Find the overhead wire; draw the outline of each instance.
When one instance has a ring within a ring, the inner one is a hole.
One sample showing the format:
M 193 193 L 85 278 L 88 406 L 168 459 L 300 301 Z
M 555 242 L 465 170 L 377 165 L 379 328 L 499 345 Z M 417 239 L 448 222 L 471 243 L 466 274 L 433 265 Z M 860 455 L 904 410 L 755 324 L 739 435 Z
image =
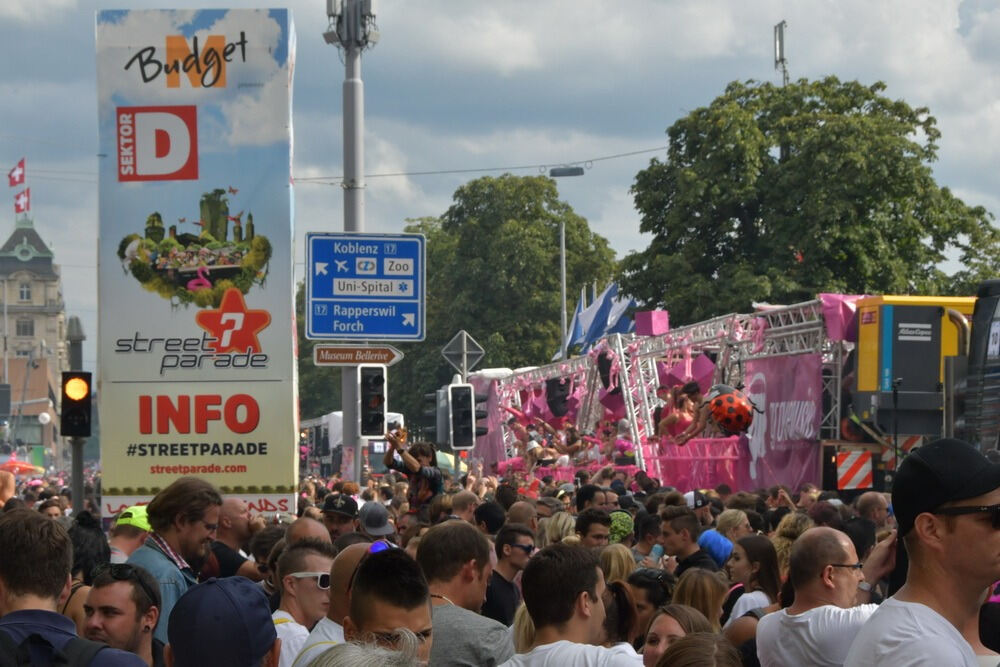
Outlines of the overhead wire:
M 373 173 L 365 175 L 365 179 L 462 174 L 535 170 L 542 172 L 552 167 L 581 166 L 589 169 L 594 163 L 668 150 L 668 146 L 658 146 L 656 147 L 624 152 L 572 161 L 556 163 L 536 163 L 516 165 L 445 169 Z M 97 181 L 87 177 L 97 177 L 94 172 L 37 168 L 30 168 L 31 179 L 93 183 Z M 304 177 L 293 176 L 293 181 L 298 184 L 339 185 L 345 180 L 343 175 L 331 175 Z
M 666 150 L 667 146 L 656 147 L 573 161 L 549 164 L 539 163 L 534 164 L 458 169 L 394 172 L 366 174 L 365 178 L 401 177 L 473 173 L 479 173 L 505 171 L 544 170 L 551 167 L 560 166 L 584 166 L 589 168 L 593 163 Z M 310 177 L 295 178 L 295 183 L 334 185 L 343 182 L 344 176 L 318 176 Z

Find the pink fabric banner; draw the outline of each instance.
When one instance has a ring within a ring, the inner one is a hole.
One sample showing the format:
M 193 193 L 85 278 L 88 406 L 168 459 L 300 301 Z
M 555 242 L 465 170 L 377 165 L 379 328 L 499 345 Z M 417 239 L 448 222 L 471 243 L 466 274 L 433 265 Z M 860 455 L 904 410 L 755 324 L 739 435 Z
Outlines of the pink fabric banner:
M 735 437 L 694 439 L 682 446 L 663 444 L 661 455 L 647 455 L 645 459 L 647 473 L 652 477 L 658 478 L 663 486 L 672 486 L 682 491 L 713 488 L 723 483 L 727 484 L 734 490 L 751 490 L 756 488 L 749 476 L 749 454 L 744 438 Z
M 753 422 L 747 434 L 749 441 L 749 478 L 754 489 L 784 483 L 795 490 L 806 481 L 819 484 L 821 448 L 819 444 L 819 430 L 822 414 L 822 360 L 818 353 L 767 358 L 746 362 L 746 386 L 744 391 L 760 412 L 755 413 Z
M 865 295 L 847 295 L 822 293 L 818 296 L 822 303 L 823 315 L 828 337 L 834 341 L 843 341 L 856 342 L 857 338 L 856 311 L 856 301 Z

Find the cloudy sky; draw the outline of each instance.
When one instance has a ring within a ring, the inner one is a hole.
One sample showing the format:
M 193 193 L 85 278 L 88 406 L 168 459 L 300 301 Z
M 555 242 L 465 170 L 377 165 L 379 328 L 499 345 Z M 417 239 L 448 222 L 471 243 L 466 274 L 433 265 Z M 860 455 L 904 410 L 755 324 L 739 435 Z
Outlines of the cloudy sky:
M 471 178 L 504 172 L 533 176 L 560 164 L 586 162 L 585 177 L 559 180 L 560 193 L 620 255 L 646 246 L 628 191 L 636 173 L 664 150 L 666 128 L 680 116 L 711 101 L 731 80 L 781 81 L 773 66 L 772 26 L 786 20 L 786 53 L 792 78 L 834 75 L 867 83 L 886 81 L 888 96 L 930 108 L 943 134 L 935 176 L 966 201 L 1000 213 L 1000 179 L 994 155 L 1000 139 L 1000 4 L 987 0 L 808 0 L 544 1 L 379 0 L 377 21 L 382 40 L 362 58 L 366 98 L 367 231 L 400 232 L 406 218 L 443 214 L 456 188 Z M 96 366 L 97 306 L 97 100 L 95 76 L 94 11 L 110 8 L 164 7 L 162 2 L 101 3 L 73 0 L 4 0 L 0 5 L 0 169 L 7 170 L 26 155 L 35 224 L 62 266 L 67 313 L 81 317 L 88 337 L 84 364 Z M 337 49 L 324 44 L 325 2 L 314 0 L 274 4 L 293 8 L 298 43 L 294 87 L 296 276 L 301 279 L 302 237 L 306 231 L 342 231 L 341 61 Z M 0 236 L 6 237 L 14 227 L 13 190 L 0 218 Z M 199 3 L 179 2 L 175 7 L 198 8 Z M 230 7 L 261 6 L 235 0 Z

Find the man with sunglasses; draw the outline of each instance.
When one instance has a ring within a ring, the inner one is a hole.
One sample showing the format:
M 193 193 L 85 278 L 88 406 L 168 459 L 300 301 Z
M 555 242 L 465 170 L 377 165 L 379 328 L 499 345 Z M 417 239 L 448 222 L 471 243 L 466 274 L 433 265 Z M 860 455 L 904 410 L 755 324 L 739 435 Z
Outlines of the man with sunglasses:
M 846 665 L 875 665 L 884 664 L 977 666 L 977 656 L 962 634 L 970 628 L 977 628 L 981 602 L 988 588 L 1000 577 L 1000 465 L 992 463 L 972 445 L 953 439 L 940 439 L 914 451 L 901 462 L 892 491 L 892 504 L 909 563 L 904 585 L 875 612 L 852 646 Z
M 358 569 L 361 560 L 371 553 L 376 553 L 389 547 L 387 542 L 380 541 L 375 543 L 360 543 L 352 544 L 337 552 L 330 569 L 330 584 L 328 592 L 328 612 L 313 627 L 292 664 L 296 667 L 300 667 L 310 664 L 315 657 L 334 645 L 344 643 L 345 637 L 343 623 L 350 610 L 350 598 L 352 581 Z
M 794 589 L 794 602 L 790 607 L 761 617 L 757 627 L 757 655 L 762 667 L 796 667 L 803 665 L 830 667 L 843 665 L 852 641 L 878 607 L 869 603 L 872 585 L 892 570 L 895 560 L 895 536 L 890 536 L 875 547 L 864 564 L 860 562 L 853 543 L 845 533 L 829 527 L 815 527 L 805 531 L 793 544 L 789 560 L 789 579 Z
M 92 586 L 84 603 L 85 620 L 84 635 L 89 640 L 104 642 L 110 646 L 135 654 L 151 667 L 161 667 L 165 664 L 163 654 L 164 645 L 153 638 L 153 630 L 156 626 L 160 615 L 160 597 L 159 588 L 154 578 L 141 567 L 125 564 L 107 564 L 95 570 L 92 577 Z
M 526 525 L 519 523 L 509 523 L 504 525 L 497 534 L 494 547 L 497 558 L 497 562 L 490 577 L 486 592 L 486 600 L 482 607 L 482 615 L 495 620 L 509 627 L 513 622 L 515 612 L 521 601 L 520 591 L 514 582 L 516 575 L 526 567 L 535 548 L 533 531 Z
M 331 543 L 313 539 L 303 539 L 288 547 L 278 559 L 277 568 L 281 591 L 280 605 L 272 615 L 277 635 L 281 642 L 279 667 L 291 666 L 302 648 L 311 630 L 319 620 L 325 617 L 329 609 L 331 580 L 330 571 L 335 555 Z
M 73 560 L 71 539 L 62 524 L 34 511 L 16 510 L 0 514 L 0 544 L 4 552 L 0 562 L 0 657 L 15 656 L 22 650 L 28 655 L 26 664 L 46 665 L 53 664 L 55 652 L 60 652 L 69 659 L 67 664 L 88 664 L 93 667 L 116 666 L 142 666 L 142 660 L 136 655 L 78 638 L 75 625 L 69 618 L 57 612 L 60 601 L 65 601 L 71 586 L 70 568 Z

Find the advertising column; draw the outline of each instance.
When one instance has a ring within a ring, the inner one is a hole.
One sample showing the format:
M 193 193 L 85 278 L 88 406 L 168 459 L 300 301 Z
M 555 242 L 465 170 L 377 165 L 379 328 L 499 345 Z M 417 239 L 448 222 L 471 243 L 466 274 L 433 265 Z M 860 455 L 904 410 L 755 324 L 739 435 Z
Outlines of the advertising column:
M 99 122 L 99 314 L 97 390 L 101 433 L 102 511 L 106 516 L 137 502 L 145 502 L 178 477 L 192 474 L 214 483 L 223 493 L 244 498 L 254 511 L 293 510 L 298 461 L 296 380 L 294 370 L 294 301 L 292 277 L 291 99 L 295 41 L 289 10 L 150 11 L 101 11 L 96 15 Z

